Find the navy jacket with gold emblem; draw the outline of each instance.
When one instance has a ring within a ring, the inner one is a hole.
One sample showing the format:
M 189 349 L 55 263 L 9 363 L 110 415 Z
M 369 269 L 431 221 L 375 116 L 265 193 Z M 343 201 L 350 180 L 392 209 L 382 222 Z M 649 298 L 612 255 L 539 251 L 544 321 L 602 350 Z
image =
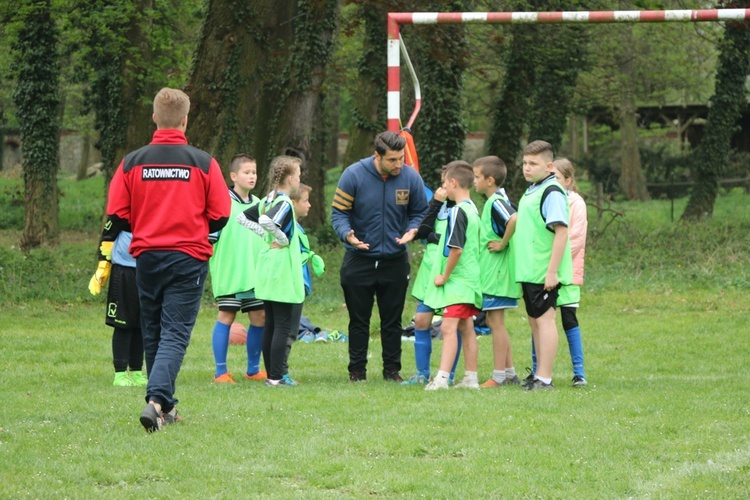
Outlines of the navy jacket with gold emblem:
M 369 251 L 361 251 L 345 243 L 347 251 L 376 259 L 388 259 L 398 257 L 407 251 L 406 245 L 400 245 L 395 240 L 411 229 L 417 228 L 427 209 L 424 181 L 413 168 L 405 165 L 400 174 L 383 179 L 374 166 L 374 155 L 354 163 L 344 170 L 338 184 L 332 205 L 331 219 L 333 227 L 342 242 L 352 228 L 358 239 L 370 245 Z

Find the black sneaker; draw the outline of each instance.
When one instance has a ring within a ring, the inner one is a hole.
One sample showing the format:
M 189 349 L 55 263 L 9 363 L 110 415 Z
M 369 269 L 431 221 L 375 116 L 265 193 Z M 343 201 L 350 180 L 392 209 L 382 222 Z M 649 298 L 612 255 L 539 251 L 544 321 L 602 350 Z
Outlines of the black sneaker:
M 582 387 L 587 385 L 587 383 L 586 379 L 582 376 L 577 375 L 573 377 L 572 382 L 573 386 L 576 387 Z
M 538 379 L 534 379 L 532 382 L 522 387 L 523 390 L 531 391 L 538 390 L 554 390 L 555 388 L 554 384 L 551 381 L 548 385 Z
M 366 372 L 352 371 L 350 371 L 349 376 L 349 381 L 351 382 L 355 382 L 366 381 Z
M 400 375 L 399 371 L 396 370 L 390 371 L 383 370 L 383 376 L 384 380 L 388 381 L 392 381 L 396 382 L 400 384 L 400 383 L 404 382 L 404 380 Z
M 526 378 L 524 378 L 521 382 L 522 387 L 525 387 L 530 384 L 534 382 L 535 378 L 535 376 L 531 369 L 532 368 L 526 367 L 526 370 L 528 374 Z
M 506 378 L 505 381 L 504 385 L 519 385 L 522 383 L 518 376 L 516 375 L 515 375 L 511 378 Z
M 164 418 L 160 412 L 158 412 L 153 404 L 148 404 L 144 409 L 140 417 L 140 422 L 148 433 L 160 431 L 164 423 Z

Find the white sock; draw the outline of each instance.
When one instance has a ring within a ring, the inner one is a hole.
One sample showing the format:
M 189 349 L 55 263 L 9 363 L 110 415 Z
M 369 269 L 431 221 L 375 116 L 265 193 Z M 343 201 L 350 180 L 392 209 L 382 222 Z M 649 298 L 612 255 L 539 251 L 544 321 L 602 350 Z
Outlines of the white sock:
M 464 380 L 466 381 L 473 382 L 477 382 L 478 380 L 478 376 L 476 371 L 465 371 L 464 376 Z
M 512 368 L 506 368 L 505 371 L 505 377 L 508 379 L 510 379 L 517 375 L 515 370 L 514 367 L 510 367 Z
M 493 370 L 492 377 L 492 378 L 496 383 L 501 384 L 506 380 L 506 371 L 504 370 Z
M 551 378 L 544 378 L 537 376 L 536 375 L 536 379 L 540 380 L 541 381 L 545 384 L 549 384 L 553 381 L 552 380 Z
M 445 371 L 439 370 L 435 378 L 436 381 L 443 381 L 443 379 L 446 383 L 449 379 L 450 373 Z

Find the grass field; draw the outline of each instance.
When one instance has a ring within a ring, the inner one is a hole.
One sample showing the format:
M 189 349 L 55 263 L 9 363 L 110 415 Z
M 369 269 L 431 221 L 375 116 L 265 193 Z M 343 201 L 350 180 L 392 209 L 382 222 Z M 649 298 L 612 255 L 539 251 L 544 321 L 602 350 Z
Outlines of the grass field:
M 380 343 L 375 333 L 371 341 L 370 376 L 366 383 L 347 382 L 347 343 L 295 344 L 290 357 L 291 374 L 302 384 L 297 388 L 274 389 L 246 380 L 234 386 L 214 385 L 210 335 L 217 312 L 209 297 L 205 300 L 177 385 L 184 422 L 147 436 L 137 420 L 144 403 L 142 388 L 112 388 L 111 330 L 104 325 L 103 298 L 89 296 L 85 287 L 95 268 L 96 231 L 79 227 L 81 216 L 61 215 L 65 229 L 61 246 L 22 254 L 13 247 L 20 233 L 13 228 L 0 231 L 0 357 L 3 361 L 0 415 L 0 498 L 60 498 L 171 496 L 198 498 L 462 497 L 561 498 L 746 498 L 750 489 L 750 417 L 747 319 L 750 307 L 748 253 L 750 218 L 747 195 L 735 192 L 719 199 L 714 219 L 693 227 L 669 222 L 669 201 L 612 205 L 628 215 L 605 229 L 591 217 L 592 240 L 587 255 L 587 285 L 580 315 L 589 387 L 573 389 L 567 345 L 562 338 L 554 373 L 557 391 L 526 393 L 515 387 L 477 391 L 454 390 L 434 393 L 388 383 L 380 379 Z M 346 329 L 346 315 L 336 280 L 341 248 L 323 249 L 329 270 L 304 310 L 314 323 L 329 329 Z M 507 315 L 518 372 L 529 365 L 529 333 L 522 310 Z M 479 370 L 481 379 L 488 378 L 492 366 L 490 337 L 480 337 Z M 241 373 L 245 362 L 244 347 L 232 346 L 228 363 L 231 372 Z M 404 376 L 414 370 L 413 345 L 404 341 Z M 64 203 L 86 207 L 71 183 Z M 435 342 L 432 363 L 435 369 L 441 344 Z M 415 307 L 411 300 L 403 316 L 407 321 Z

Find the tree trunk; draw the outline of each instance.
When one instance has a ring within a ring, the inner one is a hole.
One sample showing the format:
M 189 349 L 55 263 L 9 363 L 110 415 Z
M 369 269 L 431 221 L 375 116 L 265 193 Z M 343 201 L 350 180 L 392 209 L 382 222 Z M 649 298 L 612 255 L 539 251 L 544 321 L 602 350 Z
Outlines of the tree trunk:
M 434 188 L 439 187 L 441 182 L 440 171 L 442 166 L 452 161 L 463 157 L 466 134 L 466 127 L 462 118 L 464 74 L 469 56 L 465 33 L 465 27 L 460 25 L 433 26 L 429 31 L 407 30 L 408 39 L 407 44 L 412 54 L 412 60 L 421 83 L 422 95 L 422 111 L 413 127 L 414 137 L 420 161 L 420 173 L 427 184 Z M 466 7 L 462 1 L 454 1 L 448 2 L 428 2 L 420 7 L 427 11 L 461 11 Z M 410 108 L 406 115 L 410 114 Z
M 645 177 L 642 170 L 638 145 L 637 122 L 637 106 L 635 98 L 635 72 L 633 54 L 625 53 L 619 64 L 623 79 L 620 99 L 621 164 L 620 187 L 628 199 L 645 201 L 650 198 L 648 193 Z M 632 46 L 632 25 L 624 28 L 624 39 L 627 46 Z
M 337 138 L 328 136 L 324 110 L 326 95 L 324 83 L 332 53 L 333 34 L 337 28 L 340 6 L 340 0 L 303 0 L 296 2 L 254 1 L 239 13 L 235 4 L 226 0 L 213 0 L 210 5 L 189 89 L 193 106 L 189 121 L 189 136 L 193 144 L 211 152 L 222 165 L 228 166 L 232 156 L 240 152 L 250 154 L 258 159 L 259 187 L 258 194 L 263 195 L 267 186 L 266 173 L 271 159 L 281 153 L 299 157 L 303 160 L 302 180 L 313 187 L 309 220 L 313 226 L 324 221 L 325 154 L 327 143 Z M 259 37 L 257 33 L 271 33 L 266 37 Z
M 40 0 L 29 3 L 23 13 L 19 35 L 13 46 L 14 63 L 18 71 L 17 78 L 18 84 L 13 96 L 21 126 L 21 140 L 23 156 L 25 223 L 20 246 L 23 251 L 45 244 L 57 244 L 59 236 L 59 217 L 57 175 L 59 164 L 59 70 L 57 54 L 58 34 L 52 14 L 49 0 Z
M 91 130 L 87 127 L 82 136 L 81 160 L 78 167 L 77 171 L 76 180 L 80 181 L 87 177 L 87 170 L 89 166 L 90 160 L 91 134 Z
M 229 0 L 210 0 L 193 71 L 187 89 L 192 105 L 188 125 L 188 136 L 192 144 L 211 153 L 223 167 L 226 175 L 231 158 L 240 152 L 254 156 L 258 163 L 259 186 L 263 184 L 271 158 L 280 153 L 281 145 L 274 143 L 278 120 L 279 104 L 289 90 L 282 85 L 285 77 L 281 72 L 292 54 L 294 18 L 297 13 L 297 1 L 257 0 L 243 3 L 243 8 L 238 8 L 237 3 Z
M 376 135 L 386 129 L 385 108 L 386 82 L 386 48 L 387 44 L 386 31 L 388 2 L 379 2 L 371 5 L 365 3 L 359 6 L 360 17 L 364 19 L 365 35 L 363 42 L 362 55 L 359 62 L 359 76 L 353 102 L 353 124 L 349 132 L 349 139 L 343 161 L 344 167 L 373 154 L 373 141 Z
M 642 170 L 638 145 L 636 104 L 633 94 L 628 92 L 627 95 L 623 95 L 623 99 L 620 105 L 621 160 L 620 187 L 628 199 L 645 201 L 649 199 L 645 177 Z
M 145 20 L 134 18 L 130 23 L 125 35 L 130 44 L 131 50 L 135 50 L 138 55 L 134 58 L 126 58 L 121 69 L 123 77 L 123 85 L 121 91 L 121 99 L 124 104 L 123 111 L 124 124 L 126 128 L 122 143 L 115 149 L 114 164 L 104 166 L 105 180 L 105 188 L 108 192 L 109 183 L 114 172 L 122 158 L 127 154 L 151 142 L 152 136 L 156 128 L 152 120 L 153 108 L 153 98 L 158 91 L 157 84 L 153 81 L 142 77 L 141 71 L 146 72 L 153 63 L 153 56 L 149 37 L 150 19 Z M 154 7 L 154 0 L 137 0 L 137 7 L 139 12 L 150 12 Z
M 551 143 L 557 153 L 560 149 L 571 103 L 579 74 L 585 67 L 588 38 L 585 31 L 579 26 L 544 26 L 544 37 L 535 44 L 536 64 L 531 111 L 527 119 L 529 130 L 529 140 L 543 140 Z M 564 4 L 554 6 L 564 8 Z
M 325 121 L 324 104 L 327 98 L 324 88 L 324 82 L 333 51 L 333 36 L 338 26 L 340 0 L 308 0 L 298 2 L 299 11 L 295 23 L 294 57 L 290 58 L 290 69 L 291 81 L 287 84 L 292 90 L 288 102 L 284 103 L 278 131 L 285 153 L 302 159 L 302 180 L 312 187 L 310 212 L 307 219 L 308 225 L 317 227 L 326 220 L 325 199 L 325 158 L 327 142 L 336 138 L 329 138 Z
M 719 45 L 719 59 L 715 87 L 715 93 L 711 101 L 704 135 L 695 153 L 693 177 L 694 185 L 686 207 L 681 217 L 682 220 L 699 220 L 712 215 L 721 177 L 730 153 L 730 141 L 746 101 L 745 92 L 746 76 L 750 70 L 750 31 L 746 23 L 734 22 L 727 22 L 723 39 Z M 750 2 L 735 2 L 733 6 L 750 7 Z
M 521 140 L 524 134 L 525 117 L 530 111 L 530 89 L 534 83 L 534 70 L 533 59 L 529 51 L 533 51 L 536 27 L 529 25 L 514 25 L 509 28 L 513 36 L 506 62 L 506 72 L 501 91 L 491 110 L 491 123 L 487 138 L 486 154 L 499 156 L 507 164 L 506 190 L 513 200 L 518 200 L 526 184 L 516 161 L 521 149 Z

